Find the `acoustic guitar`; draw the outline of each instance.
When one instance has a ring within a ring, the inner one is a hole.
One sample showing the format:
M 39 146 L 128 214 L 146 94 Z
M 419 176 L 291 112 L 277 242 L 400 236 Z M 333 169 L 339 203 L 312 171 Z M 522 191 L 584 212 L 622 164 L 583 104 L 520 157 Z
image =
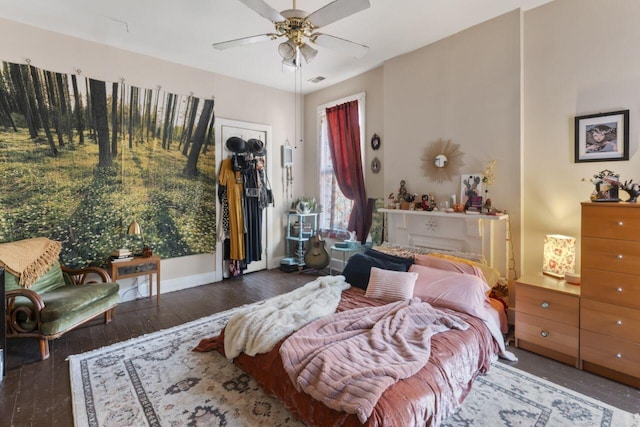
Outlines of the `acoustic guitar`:
M 317 234 L 310 238 L 308 246 L 304 256 L 304 260 L 306 267 L 314 269 L 322 269 L 328 266 L 330 261 L 330 257 L 325 248 L 325 241 L 320 239 L 319 235 Z

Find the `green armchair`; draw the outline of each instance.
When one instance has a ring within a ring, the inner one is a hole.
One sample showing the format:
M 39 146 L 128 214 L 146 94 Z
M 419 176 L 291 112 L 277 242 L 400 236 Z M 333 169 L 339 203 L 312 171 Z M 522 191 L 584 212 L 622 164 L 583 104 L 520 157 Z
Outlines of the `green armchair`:
M 119 285 L 112 282 L 107 270 L 97 267 L 90 267 L 82 269 L 71 269 L 61 266 L 57 260 L 49 270 L 27 289 L 19 285 L 17 277 L 9 272 L 5 273 L 6 290 L 5 295 L 7 311 L 6 322 L 7 338 L 17 338 L 30 337 L 39 339 L 41 360 L 49 358 L 49 341 L 59 337 L 68 331 L 104 313 L 106 323 L 111 322 L 115 307 L 119 302 Z

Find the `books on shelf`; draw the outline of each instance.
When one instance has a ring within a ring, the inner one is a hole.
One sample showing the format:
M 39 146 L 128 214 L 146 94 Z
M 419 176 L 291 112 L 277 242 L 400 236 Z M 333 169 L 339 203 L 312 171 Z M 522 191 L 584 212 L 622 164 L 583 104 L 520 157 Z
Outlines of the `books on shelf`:
M 128 261 L 133 260 L 134 257 L 132 256 L 128 256 L 126 257 L 111 257 L 110 260 L 111 263 L 115 263 Z
M 124 249 L 118 249 L 111 252 L 110 255 L 109 261 L 113 263 L 117 262 L 121 262 L 128 261 L 133 259 L 133 254 L 130 249 L 126 249 L 122 248 Z
M 124 248 L 120 248 L 122 249 L 117 249 L 111 252 L 109 256 L 117 258 L 132 256 L 132 254 L 131 250 Z

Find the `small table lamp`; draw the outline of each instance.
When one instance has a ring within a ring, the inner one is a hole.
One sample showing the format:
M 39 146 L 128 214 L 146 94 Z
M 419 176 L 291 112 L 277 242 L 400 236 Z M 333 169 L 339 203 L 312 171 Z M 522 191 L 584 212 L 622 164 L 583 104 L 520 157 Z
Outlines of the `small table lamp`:
M 127 230 L 127 234 L 132 235 L 142 235 L 142 231 L 141 226 L 137 223 L 138 222 L 134 219 L 132 223 L 129 225 Z
M 575 268 L 576 238 L 562 235 L 555 234 L 553 235 L 546 235 L 544 239 L 543 268 L 543 273 L 560 278 L 564 278 L 565 273 L 573 273 Z

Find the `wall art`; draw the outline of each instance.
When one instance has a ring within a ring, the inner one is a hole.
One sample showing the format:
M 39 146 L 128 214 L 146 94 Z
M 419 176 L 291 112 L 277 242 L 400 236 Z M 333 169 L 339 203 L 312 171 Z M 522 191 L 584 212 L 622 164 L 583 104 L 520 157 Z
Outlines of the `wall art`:
M 106 265 L 110 252 L 119 248 L 142 249 L 142 236 L 127 234 L 127 226 L 135 219 L 142 227 L 144 241 L 161 259 L 215 252 L 216 196 L 215 149 L 213 136 L 214 100 L 195 97 L 129 85 L 124 82 L 106 82 L 82 75 L 80 70 L 74 74 L 57 73 L 25 64 L 3 62 L 0 73 L 0 138 L 1 156 L 0 205 L 3 211 L 0 226 L 0 243 L 35 237 L 45 237 L 62 242 L 61 261 L 68 266 Z
M 575 117 L 575 162 L 592 162 L 629 160 L 629 110 L 623 110 L 614 112 L 588 115 Z

